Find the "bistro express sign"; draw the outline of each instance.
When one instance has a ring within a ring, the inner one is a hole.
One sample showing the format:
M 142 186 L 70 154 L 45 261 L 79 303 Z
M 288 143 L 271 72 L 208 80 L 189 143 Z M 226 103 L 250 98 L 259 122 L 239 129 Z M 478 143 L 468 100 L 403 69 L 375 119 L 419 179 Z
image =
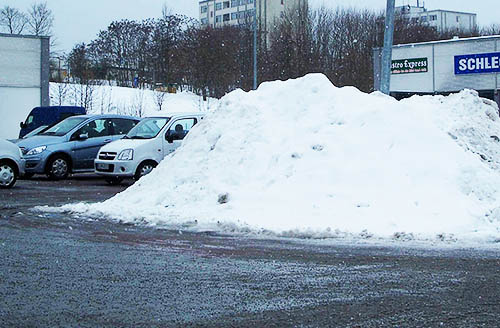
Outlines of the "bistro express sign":
M 427 58 L 411 58 L 413 59 L 392 60 L 391 71 L 392 74 L 419 73 L 426 72 L 428 71 L 428 62 Z
M 494 73 L 500 72 L 500 53 L 486 53 L 482 54 L 478 54 L 466 55 L 455 56 L 455 75 L 466 74 Z

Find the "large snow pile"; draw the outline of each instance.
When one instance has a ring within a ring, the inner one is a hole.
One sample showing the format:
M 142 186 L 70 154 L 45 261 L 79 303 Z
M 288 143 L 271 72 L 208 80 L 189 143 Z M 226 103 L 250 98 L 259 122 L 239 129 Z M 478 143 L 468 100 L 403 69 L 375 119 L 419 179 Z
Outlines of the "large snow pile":
M 102 203 L 67 205 L 64 210 L 93 215 L 102 215 L 125 221 L 142 221 L 200 230 L 237 231 L 268 231 L 285 236 L 335 236 L 347 234 L 384 237 L 403 236 L 426 239 L 444 238 L 498 241 L 500 234 L 500 141 L 500 125 L 496 104 L 482 100 L 473 90 L 446 97 L 419 97 L 398 101 L 378 93 L 365 94 L 352 87 L 336 88 L 322 74 L 312 74 L 300 79 L 265 83 L 256 91 L 246 93 L 238 89 L 222 98 L 219 108 L 191 131 L 181 148 L 161 163 L 158 168 L 125 191 Z
M 85 106 L 89 114 L 116 114 L 140 116 L 157 116 L 163 113 L 174 112 L 188 112 L 207 111 L 217 106 L 218 100 L 213 98 L 209 98 L 205 101 L 199 96 L 190 92 L 167 93 L 144 89 L 113 86 L 109 84 L 86 86 L 88 85 L 60 83 L 50 83 L 50 95 L 51 105 L 56 106 L 60 105 L 67 106 Z

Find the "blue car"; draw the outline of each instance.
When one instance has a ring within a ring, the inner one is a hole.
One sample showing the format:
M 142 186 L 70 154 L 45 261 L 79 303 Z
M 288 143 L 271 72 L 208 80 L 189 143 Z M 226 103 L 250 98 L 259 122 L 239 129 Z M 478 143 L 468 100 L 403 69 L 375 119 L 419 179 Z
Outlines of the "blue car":
M 19 139 L 21 139 L 36 129 L 41 126 L 48 126 L 56 123 L 61 121 L 66 118 L 77 115 L 85 115 L 86 111 L 84 107 L 70 106 L 51 106 L 47 107 L 36 107 L 32 109 L 25 121 L 20 123 L 21 130 L 19 134 Z
M 94 172 L 94 161 L 100 148 L 108 143 L 121 138 L 140 121 L 140 118 L 120 115 L 82 115 L 69 117 L 38 134 L 28 138 L 19 140 L 17 144 L 21 149 L 25 160 L 25 177 L 29 178 L 35 174 L 46 174 L 53 179 L 64 179 L 71 173 Z

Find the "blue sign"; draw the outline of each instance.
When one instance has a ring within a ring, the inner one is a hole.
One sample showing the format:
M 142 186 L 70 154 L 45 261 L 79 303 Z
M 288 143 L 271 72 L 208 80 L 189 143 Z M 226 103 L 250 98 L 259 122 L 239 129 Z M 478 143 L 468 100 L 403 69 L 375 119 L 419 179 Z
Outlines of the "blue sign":
M 482 54 L 477 54 L 467 55 L 455 56 L 455 75 L 466 74 L 494 73 L 500 72 L 500 53 L 486 53 Z

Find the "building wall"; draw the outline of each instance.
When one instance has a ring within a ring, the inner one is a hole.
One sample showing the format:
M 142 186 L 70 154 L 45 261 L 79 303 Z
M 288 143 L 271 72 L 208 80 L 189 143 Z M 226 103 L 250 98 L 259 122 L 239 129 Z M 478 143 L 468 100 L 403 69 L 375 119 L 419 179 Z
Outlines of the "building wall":
M 306 0 L 203 0 L 199 2 L 200 21 L 204 25 L 209 25 L 213 27 L 220 27 L 226 24 L 231 25 L 236 25 L 248 23 L 253 21 L 253 11 L 256 7 L 259 28 L 264 31 L 269 31 L 275 26 L 275 20 L 280 18 L 283 12 L 296 5 L 301 1 L 308 1 Z M 229 4 L 229 8 L 224 8 L 224 3 Z M 230 19 L 224 22 L 224 15 Z M 219 15 L 220 19 L 217 18 Z
M 391 85 L 390 89 L 392 93 L 411 93 L 424 94 L 457 92 L 465 88 L 481 91 L 491 98 L 495 91 L 500 88 L 500 72 L 487 73 L 455 74 L 455 56 L 469 55 L 490 54 L 500 53 L 500 35 L 490 37 L 483 37 L 462 39 L 393 46 L 393 60 L 398 60 L 416 58 L 427 58 L 429 71 L 420 73 L 391 74 Z M 381 49 L 374 49 L 374 71 L 375 89 L 380 90 L 381 53 Z
M 440 32 L 447 30 L 459 29 L 469 31 L 474 30 L 477 26 L 477 15 L 473 13 L 469 13 L 443 10 L 428 10 L 423 7 L 406 6 L 397 7 L 397 12 L 411 19 L 417 19 L 421 22 L 434 27 Z
M 49 38 L 45 37 L 33 37 L 3 34 L 0 35 L 0 138 L 8 139 L 17 138 L 20 130 L 19 123 L 25 120 L 28 114 L 33 107 L 42 106 L 48 106 L 50 102 L 49 95 Z

